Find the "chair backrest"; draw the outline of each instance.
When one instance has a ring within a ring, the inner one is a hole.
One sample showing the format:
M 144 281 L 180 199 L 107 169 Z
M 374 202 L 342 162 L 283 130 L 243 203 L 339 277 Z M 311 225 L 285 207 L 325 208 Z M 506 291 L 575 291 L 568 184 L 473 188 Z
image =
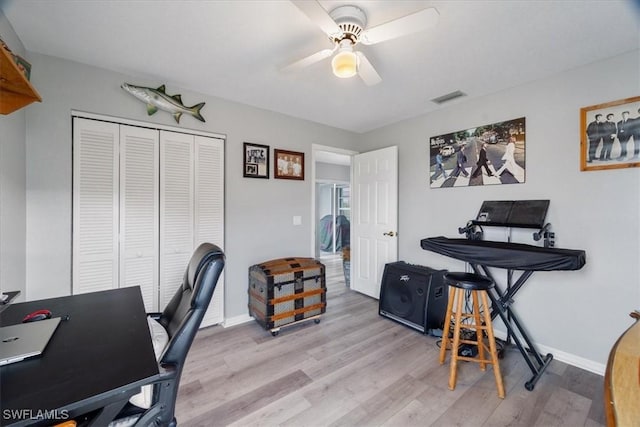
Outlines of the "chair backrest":
M 182 283 L 160 316 L 159 322 L 166 330 L 169 336 L 169 341 L 160 359 L 160 364 L 178 365 L 177 369 L 181 370 L 187 354 L 211 300 L 218 280 L 225 263 L 225 255 L 219 247 L 210 243 L 202 243 L 194 252 L 190 260 L 184 275 Z
M 147 409 L 128 404 L 117 416 L 118 422 L 128 423 L 130 421 L 137 426 L 162 425 L 175 427 L 177 423 L 175 416 L 175 407 L 181 375 L 187 355 L 214 293 L 217 283 L 225 264 L 225 255 L 219 247 L 210 243 L 203 243 L 194 252 L 189 262 L 180 286 L 159 317 L 153 316 L 165 329 L 169 339 L 159 359 L 160 371 L 160 379 L 153 381 L 153 394 L 151 406 Z

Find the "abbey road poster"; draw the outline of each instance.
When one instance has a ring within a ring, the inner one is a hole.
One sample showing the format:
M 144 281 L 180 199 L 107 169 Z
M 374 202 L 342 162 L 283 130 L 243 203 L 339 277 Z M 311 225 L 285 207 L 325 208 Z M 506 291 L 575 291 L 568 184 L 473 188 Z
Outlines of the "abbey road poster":
M 510 120 L 476 127 L 430 138 L 429 147 L 430 166 L 429 171 L 431 188 L 437 188 L 525 183 L 525 144 L 526 140 L 525 117 Z

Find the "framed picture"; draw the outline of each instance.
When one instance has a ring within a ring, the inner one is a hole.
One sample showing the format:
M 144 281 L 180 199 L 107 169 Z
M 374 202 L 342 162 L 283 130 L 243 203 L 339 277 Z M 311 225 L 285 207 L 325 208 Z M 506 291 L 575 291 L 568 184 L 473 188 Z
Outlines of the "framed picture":
M 432 137 L 429 142 L 429 155 L 430 159 L 428 170 L 431 188 L 441 188 L 508 184 L 525 183 L 525 166 L 526 121 L 523 117 L 495 123 L 488 124 Z
M 304 180 L 304 153 L 277 149 L 275 149 L 274 154 L 275 160 L 274 177 L 280 179 Z
M 244 177 L 255 178 L 269 178 L 269 169 L 270 165 L 269 158 L 269 146 L 250 143 L 245 142 L 244 145 L 243 155 Z
M 588 171 L 636 167 L 640 167 L 640 96 L 639 96 L 581 108 L 580 124 L 581 134 L 581 171 Z

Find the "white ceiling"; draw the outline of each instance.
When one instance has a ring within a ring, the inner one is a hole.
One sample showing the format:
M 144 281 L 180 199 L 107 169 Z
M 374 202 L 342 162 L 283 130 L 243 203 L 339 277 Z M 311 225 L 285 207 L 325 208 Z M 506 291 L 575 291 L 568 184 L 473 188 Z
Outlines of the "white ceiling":
M 176 93 L 171 87 L 178 87 L 357 132 L 364 132 L 440 108 L 431 99 L 456 90 L 468 93 L 467 99 L 492 93 L 579 66 L 640 48 L 640 9 L 634 1 L 561 0 L 427 1 L 319 1 L 327 11 L 344 4 L 356 4 L 367 13 L 370 27 L 428 7 L 436 7 L 440 14 L 438 26 L 414 35 L 370 46 L 358 45 L 383 78 L 382 83 L 368 88 L 359 78 L 339 79 L 332 75 L 328 59 L 293 74 L 282 73 L 279 68 L 297 59 L 331 46 L 325 34 L 291 3 L 285 0 L 186 1 L 24 0 L 0 0 L 0 6 L 28 51 L 51 55 L 134 75 L 166 86 L 169 94 Z M 185 99 L 185 104 L 196 104 L 200 99 Z M 640 80 L 630 95 L 640 88 Z M 464 102 L 464 97 L 450 103 Z

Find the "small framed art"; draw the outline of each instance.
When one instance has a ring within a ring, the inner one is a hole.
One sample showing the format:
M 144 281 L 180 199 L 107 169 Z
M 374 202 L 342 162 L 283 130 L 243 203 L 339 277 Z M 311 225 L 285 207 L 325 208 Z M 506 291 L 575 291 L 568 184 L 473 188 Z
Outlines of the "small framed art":
M 281 179 L 304 180 L 304 153 L 277 149 L 274 149 L 275 164 L 274 173 L 274 178 Z
M 255 178 L 269 178 L 269 170 L 270 166 L 269 155 L 270 146 L 245 142 L 243 146 L 244 147 L 243 154 L 243 165 L 244 177 Z
M 625 168 L 640 167 L 640 96 L 619 100 L 581 108 L 581 118 L 580 123 L 581 135 L 580 139 L 581 145 L 581 170 L 586 171 Z

